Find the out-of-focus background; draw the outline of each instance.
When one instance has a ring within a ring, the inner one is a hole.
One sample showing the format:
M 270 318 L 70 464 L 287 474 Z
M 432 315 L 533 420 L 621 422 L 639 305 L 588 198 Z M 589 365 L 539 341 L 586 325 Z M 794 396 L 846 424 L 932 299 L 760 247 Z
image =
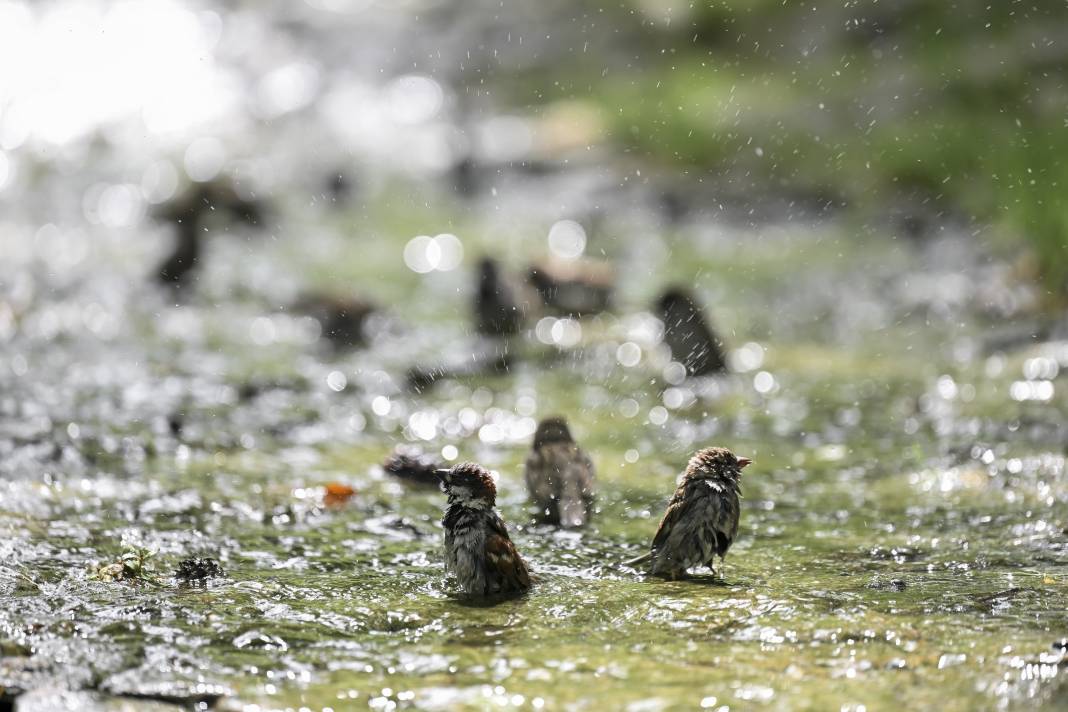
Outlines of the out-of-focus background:
M 398 708 L 840 709 L 1065 707 L 1063 613 L 1068 604 L 1067 362 L 1068 208 L 1061 195 L 1068 177 L 1068 7 L 1064 3 L 618 0 L 608 3 L 379 0 L 178 1 L 0 0 L 0 710 Z M 445 464 L 474 458 L 498 472 L 499 506 L 540 582 L 527 598 L 486 607 L 458 603 L 441 570 L 440 493 L 393 478 L 379 464 L 398 445 Z M 645 549 L 688 455 L 714 443 L 749 457 L 741 535 L 718 578 L 658 584 L 616 563 Z M 582 532 L 558 531 L 534 522 L 521 471 L 538 418 L 565 414 L 599 469 L 598 510 Z M 722 344 L 727 368 L 715 375 L 691 374 L 669 346 L 657 300 L 672 285 L 690 290 Z M 517 335 L 476 334 L 474 307 L 484 257 L 530 308 Z M 542 305 L 527 283 L 531 265 L 609 298 L 606 310 Z M 225 574 L 192 585 L 175 571 L 188 556 L 217 558 Z

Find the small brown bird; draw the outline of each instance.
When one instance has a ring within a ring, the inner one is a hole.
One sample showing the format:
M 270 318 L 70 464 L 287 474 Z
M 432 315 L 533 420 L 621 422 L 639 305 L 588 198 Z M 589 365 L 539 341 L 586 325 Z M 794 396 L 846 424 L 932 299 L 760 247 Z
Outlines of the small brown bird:
M 439 481 L 437 471 L 442 468 L 442 464 L 430 455 L 424 453 L 417 448 L 408 446 L 398 446 L 384 462 L 382 466 L 385 472 L 403 480 L 421 484 L 429 484 L 438 485 Z
M 490 473 L 484 468 L 474 463 L 465 463 L 438 472 L 443 491 L 448 495 L 448 507 L 443 519 L 446 571 L 455 575 L 462 590 L 469 596 L 480 597 L 525 592 L 530 586 L 529 570 L 511 540 L 504 522 L 495 510 L 496 487 Z
M 223 180 L 216 180 L 203 183 L 196 183 L 160 207 L 155 214 L 158 219 L 175 225 L 177 232 L 174 248 L 157 269 L 156 277 L 160 282 L 180 287 L 188 282 L 201 259 L 202 248 L 201 241 L 212 217 L 232 222 L 242 222 L 254 226 L 260 226 L 265 218 L 265 206 L 260 200 L 247 198 L 239 194 L 232 182 Z
M 600 313 L 610 308 L 615 276 L 612 266 L 606 262 L 590 260 L 547 260 L 530 267 L 527 280 L 533 285 L 545 306 L 557 313 L 579 316 Z
M 725 371 L 726 363 L 721 342 L 706 322 L 700 305 L 692 293 L 682 288 L 675 287 L 666 291 L 658 301 L 656 307 L 657 315 L 664 324 L 664 340 L 670 347 L 673 359 L 686 367 L 688 375 L 702 375 Z
M 406 381 L 409 388 L 417 392 L 422 392 L 431 388 L 440 380 L 460 380 L 470 378 L 483 378 L 507 374 L 515 363 L 517 359 L 505 349 L 495 348 L 487 351 L 472 352 L 459 358 L 453 357 L 446 358 L 433 365 L 417 365 L 410 367 L 406 375 Z
M 485 257 L 479 262 L 479 281 L 475 301 L 475 324 L 477 333 L 493 336 L 505 336 L 517 334 L 522 328 L 524 314 L 513 290 L 502 277 L 497 262 L 491 258 Z
M 567 527 L 581 527 L 588 521 L 594 498 L 594 466 L 590 458 L 575 442 L 564 419 L 560 417 L 551 417 L 543 420 L 536 429 L 532 449 L 525 462 L 525 478 L 529 494 L 545 521 Z
M 292 306 L 293 311 L 305 314 L 317 320 L 321 327 L 322 336 L 336 349 L 346 349 L 364 345 L 367 339 L 365 328 L 368 318 L 378 310 L 377 305 L 361 297 L 318 292 L 301 295 Z
M 674 580 L 685 576 L 688 569 L 702 564 L 713 570 L 714 556 L 724 557 L 736 537 L 740 511 L 739 481 L 742 469 L 751 463 L 750 458 L 738 457 L 725 448 L 713 447 L 697 451 L 689 461 L 681 482 L 672 497 L 652 543 L 650 552 L 627 562 L 629 566 L 649 562 L 650 574 Z

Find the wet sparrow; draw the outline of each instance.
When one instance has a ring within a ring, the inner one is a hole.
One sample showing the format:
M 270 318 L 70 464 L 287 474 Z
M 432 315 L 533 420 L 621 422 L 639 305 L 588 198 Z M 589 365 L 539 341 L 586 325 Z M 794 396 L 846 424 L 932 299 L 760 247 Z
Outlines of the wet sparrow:
M 574 442 L 564 418 L 552 417 L 543 420 L 538 426 L 534 436 L 532 449 L 525 462 L 525 477 L 528 491 L 539 512 L 548 522 L 566 527 L 580 527 L 586 523 L 592 508 L 594 481 L 594 466 L 587 454 Z
M 725 448 L 714 447 L 698 451 L 691 458 L 654 537 L 650 552 L 625 563 L 630 566 L 649 561 L 649 573 L 671 579 L 685 577 L 687 569 L 702 565 L 713 569 L 714 556 L 724 557 L 736 537 L 739 520 L 739 481 L 742 469 L 751 463 L 750 458 L 738 457 Z
M 724 371 L 726 364 L 721 342 L 705 320 L 701 306 L 692 293 L 684 289 L 675 287 L 666 291 L 656 303 L 656 314 L 664 325 L 664 340 L 670 348 L 673 359 L 686 367 L 688 375 L 703 375 Z
M 448 495 L 448 506 L 443 520 L 445 549 L 446 571 L 455 575 L 460 586 L 467 595 L 476 597 L 522 592 L 530 588 L 530 577 L 527 567 L 510 539 L 504 522 L 494 509 L 496 493 L 494 481 L 487 470 L 475 463 L 463 463 L 450 469 L 437 471 L 443 491 Z
M 494 336 L 503 336 L 517 334 L 522 328 L 524 313 L 518 301 L 514 290 L 501 275 L 498 264 L 494 259 L 486 257 L 481 260 L 479 266 L 479 279 L 475 301 L 475 324 L 477 333 Z
M 180 287 L 189 282 L 202 257 L 202 239 L 211 225 L 220 226 L 225 230 L 227 223 L 243 223 L 254 226 L 262 226 L 266 215 L 266 206 L 262 201 L 241 195 L 234 183 L 220 179 L 204 183 L 196 183 L 159 207 L 154 216 L 161 221 L 172 224 L 178 229 L 173 248 L 156 270 L 156 277 L 160 282 Z
M 600 313 L 610 308 L 616 273 L 610 263 L 585 259 L 581 260 L 571 260 L 549 259 L 531 266 L 528 272 L 528 280 L 535 289 L 545 306 L 556 313 L 578 316 Z
M 301 295 L 290 307 L 291 311 L 310 316 L 320 323 L 322 337 L 336 349 L 350 348 L 364 345 L 367 340 L 366 325 L 369 317 L 378 310 L 378 306 L 373 302 L 360 296 L 337 294 L 326 292 L 308 292 Z
M 407 446 L 398 446 L 384 461 L 382 467 L 385 472 L 401 479 L 421 484 L 439 485 L 437 472 L 443 465 L 432 456 L 424 453 L 420 449 Z

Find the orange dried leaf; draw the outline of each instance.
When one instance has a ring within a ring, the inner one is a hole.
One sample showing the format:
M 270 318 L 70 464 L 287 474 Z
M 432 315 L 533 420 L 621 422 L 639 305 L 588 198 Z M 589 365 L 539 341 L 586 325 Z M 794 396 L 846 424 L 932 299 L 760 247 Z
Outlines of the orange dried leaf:
M 345 504 L 355 493 L 355 489 L 345 483 L 331 482 L 324 485 L 325 493 L 323 499 L 324 506 L 340 506 Z

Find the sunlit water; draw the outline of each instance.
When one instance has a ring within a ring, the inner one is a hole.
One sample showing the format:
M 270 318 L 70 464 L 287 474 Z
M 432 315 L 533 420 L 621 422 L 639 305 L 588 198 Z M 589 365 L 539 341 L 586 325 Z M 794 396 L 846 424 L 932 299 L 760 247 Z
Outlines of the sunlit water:
M 489 170 L 475 198 L 458 198 L 440 176 L 465 149 L 450 77 L 394 59 L 371 71 L 418 4 L 370 13 L 365 2 L 318 2 L 276 15 L 169 4 L 3 6 L 2 30 L 30 45 L 0 45 L 60 82 L 0 79 L 4 215 L 0 232 L 0 687 L 93 689 L 105 694 L 215 700 L 238 709 L 461 708 L 789 709 L 984 708 L 1062 705 L 1068 585 L 1065 375 L 1068 344 L 992 340 L 998 318 L 1028 300 L 1002 267 L 982 260 L 971 235 L 950 227 L 917 244 L 874 233 L 859 241 L 848 224 L 787 206 L 757 219 L 711 200 L 673 227 L 658 209 L 656 185 L 627 163 L 580 161 L 546 176 Z M 446 381 L 420 394 L 405 387 L 406 369 L 487 349 L 468 328 L 473 264 L 488 251 L 517 271 L 543 255 L 610 257 L 620 273 L 616 312 L 580 321 L 540 314 L 510 346 L 517 360 L 507 375 Z M 529 596 L 485 607 L 461 601 L 443 575 L 439 492 L 392 480 L 378 465 L 398 443 L 414 443 L 446 460 L 476 459 L 499 473 L 500 508 L 538 580 Z M 741 536 L 717 576 L 662 583 L 619 564 L 646 548 L 679 472 L 693 449 L 720 444 L 756 460 L 745 472 Z M 148 280 L 171 235 L 147 216 L 190 176 L 205 178 L 234 174 L 275 205 L 265 230 L 213 227 L 201 276 L 180 302 Z M 538 417 L 562 412 L 598 466 L 600 493 L 592 525 L 579 533 L 533 525 L 519 469 Z M 687 380 L 659 342 L 659 324 L 646 310 L 660 289 L 674 280 L 696 285 L 729 346 L 730 375 Z M 329 349 L 315 320 L 286 308 L 303 290 L 323 287 L 371 296 L 389 307 L 370 324 L 371 344 L 351 352 Z M 69 40 L 91 57 L 79 82 L 45 61 L 73 21 L 109 27 L 114 45 L 83 31 Z M 155 576 L 143 583 L 96 581 L 90 574 L 132 545 L 153 549 Z M 503 144 L 537 150 L 538 123 L 485 113 L 480 156 Z M 179 584 L 171 575 L 180 559 L 193 554 L 219 558 L 227 575 L 201 587 Z M 362 65 L 326 59 L 283 16 L 332 48 L 360 26 Z M 323 186 L 340 164 L 353 171 L 354 195 L 336 199 Z M 352 500 L 326 507 L 323 487 L 334 481 L 354 487 Z M 239 77 L 227 59 L 248 49 L 256 77 Z M 93 109 L 56 113 L 86 93 Z M 228 105 L 226 80 L 239 86 L 240 108 Z M 145 42 L 161 53 L 138 66 Z

